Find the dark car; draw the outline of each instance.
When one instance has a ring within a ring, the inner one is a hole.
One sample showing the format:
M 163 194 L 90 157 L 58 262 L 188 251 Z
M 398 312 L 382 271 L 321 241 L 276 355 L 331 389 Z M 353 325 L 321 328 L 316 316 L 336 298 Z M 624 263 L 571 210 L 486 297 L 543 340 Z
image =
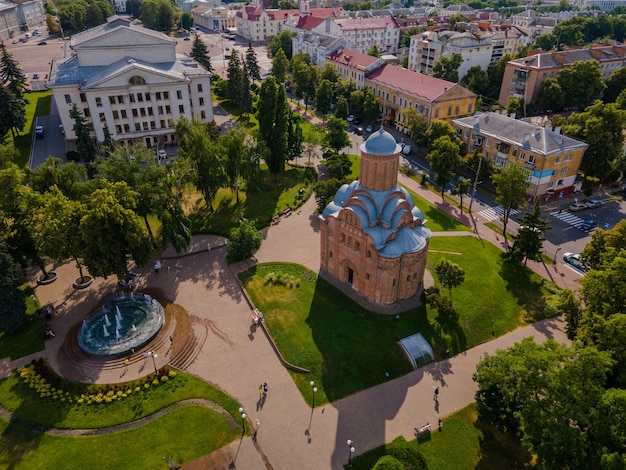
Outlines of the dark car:
M 363 128 L 359 126 L 357 126 L 356 128 L 355 126 L 354 133 L 357 135 L 363 135 Z
M 590 231 L 596 227 L 596 221 L 592 219 L 586 219 L 588 220 L 584 220 L 580 226 L 581 229 L 586 231 Z
M 47 42 L 45 41 L 41 41 L 36 44 L 40 46 L 44 45 L 47 45 Z
M 35 134 L 37 138 L 44 138 L 45 132 L 45 130 L 43 126 L 39 125 L 35 127 Z
M 189 36 L 186 36 L 184 39 L 184 41 L 190 41 L 191 40 Z

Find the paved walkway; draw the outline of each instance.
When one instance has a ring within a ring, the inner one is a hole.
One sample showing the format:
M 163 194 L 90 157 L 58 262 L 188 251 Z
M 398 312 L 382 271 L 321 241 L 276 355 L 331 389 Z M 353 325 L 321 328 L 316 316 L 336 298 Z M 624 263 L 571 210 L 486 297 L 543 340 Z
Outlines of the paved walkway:
M 319 232 L 314 200 L 310 199 L 301 209 L 263 232 L 263 245 L 253 260 L 228 267 L 224 260 L 225 248 L 217 248 L 225 241 L 218 237 L 204 236 L 194 237 L 192 248 L 187 256 L 177 257 L 169 248 L 163 255 L 161 273 L 154 273 L 150 266 L 138 270 L 141 274 L 141 287 L 159 288 L 165 297 L 184 307 L 189 314 L 200 318 L 209 326 L 210 334 L 199 355 L 188 371 L 222 388 L 243 404 L 250 423 L 260 422 L 257 443 L 247 437 L 195 462 L 185 464 L 184 469 L 225 468 L 235 459 L 238 468 L 255 469 L 339 469 L 347 459 L 347 439 L 353 440 L 357 455 L 402 435 L 412 439 L 414 426 L 425 422 L 436 423 L 438 419 L 473 402 L 476 388 L 471 376 L 484 353 L 507 347 L 527 336 L 534 336 L 538 342 L 550 337 L 566 342 L 562 319 L 549 320 L 519 329 L 450 359 L 426 366 L 404 376 L 311 411 L 308 400 L 300 394 L 287 371 L 282 367 L 268 342 L 261 332 L 252 328 L 250 307 L 233 273 L 255 262 L 278 261 L 297 262 L 317 272 L 319 267 Z M 59 370 L 63 368 L 58 359 L 61 339 L 98 305 L 102 298 L 115 289 L 115 281 L 98 279 L 87 289 L 75 292 L 70 285 L 79 274 L 72 263 L 56 266 L 60 278 L 52 285 L 35 287 L 41 303 L 52 302 L 59 307 L 59 316 L 50 322 L 58 337 L 46 341 L 46 354 L 52 366 Z M 459 220 L 470 223 L 469 217 L 403 175 L 399 181 Z M 578 280 L 570 272 L 530 262 L 529 267 L 564 287 L 575 288 Z M 94 379 L 100 382 L 116 382 L 146 375 L 137 365 L 121 378 L 119 370 L 104 370 Z M 475 234 L 501 247 L 501 240 L 478 220 Z M 258 406 L 258 386 L 265 381 L 270 386 L 267 399 L 263 407 Z M 433 402 L 433 390 L 440 386 L 439 403 Z M 168 357 L 159 357 L 159 362 L 166 361 Z M 213 249 L 206 249 L 209 242 Z

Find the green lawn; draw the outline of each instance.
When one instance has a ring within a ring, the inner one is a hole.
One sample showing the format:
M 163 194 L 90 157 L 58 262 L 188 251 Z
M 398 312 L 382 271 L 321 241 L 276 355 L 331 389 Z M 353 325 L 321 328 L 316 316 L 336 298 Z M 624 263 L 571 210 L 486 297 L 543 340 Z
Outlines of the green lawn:
M 22 167 L 28 163 L 30 154 L 31 145 L 34 129 L 34 124 L 35 116 L 45 116 L 50 114 L 51 99 L 52 97 L 51 91 L 39 91 L 24 95 L 28 101 L 26 108 L 26 124 L 23 131 L 19 133 L 15 140 L 15 144 L 20 153 L 20 160 L 15 162 L 18 166 Z
M 191 210 L 189 215 L 192 222 L 192 234 L 207 233 L 227 235 L 230 229 L 235 226 L 242 217 L 255 221 L 258 228 L 269 225 L 273 216 L 281 213 L 287 207 L 296 208 L 302 205 L 312 193 L 315 180 L 315 171 L 311 168 L 287 166 L 286 171 L 279 175 L 277 183 L 269 173 L 266 166 L 262 164 L 263 180 L 263 186 L 261 193 L 247 194 L 241 190 L 239 204 L 237 204 L 235 194 L 230 190 L 224 188 L 219 190 L 213 205 L 213 211 L 208 210 L 203 200 L 199 200 Z
M 108 435 L 95 437 L 60 437 L 28 432 L 0 419 L 0 467 L 5 468 L 26 468 L 30 470 L 58 468 L 87 469 L 89 470 L 106 469 L 132 470 L 168 468 L 168 455 L 178 464 L 191 461 L 220 448 L 239 437 L 241 428 L 237 425 L 231 428 L 223 418 L 215 411 L 200 406 L 186 406 L 171 411 L 165 415 L 139 428 Z
M 220 390 L 190 375 L 178 372 L 175 378 L 155 386 L 151 386 L 146 390 L 143 386 L 139 392 L 133 391 L 128 397 L 109 403 L 94 404 L 61 402 L 48 397 L 42 399 L 35 390 L 30 388 L 14 374 L 8 378 L 0 381 L 0 403 L 17 417 L 26 421 L 62 428 L 100 428 L 128 422 L 151 414 L 171 404 L 190 398 L 204 398 L 219 404 L 231 414 L 237 416 L 239 404 Z M 118 389 L 134 388 L 138 382 L 132 382 L 128 384 L 119 384 Z M 68 383 L 69 389 L 77 389 L 83 385 Z M 105 386 L 90 386 L 90 389 L 102 390 Z
M 483 470 L 520 469 L 530 468 L 531 457 L 521 446 L 518 440 L 513 436 L 500 433 L 487 423 L 479 419 L 476 412 L 475 405 L 471 405 L 443 419 L 442 430 L 438 432 L 436 423 L 431 423 L 434 429 L 429 437 L 422 437 L 419 442 L 415 439 L 411 440 L 407 445 L 419 449 L 426 458 L 429 470 L 468 470 L 479 469 Z M 381 446 L 353 459 L 352 464 L 352 470 L 370 470 L 380 457 L 387 454 L 385 446 Z M 396 441 L 405 441 L 400 436 Z
M 62 428 L 99 428 L 132 421 L 151 414 L 167 406 L 189 398 L 203 398 L 221 406 L 234 418 L 229 421 L 217 412 L 206 407 L 191 405 L 171 410 L 164 415 L 138 428 L 119 433 L 95 437 L 59 437 L 30 432 L 19 426 L 0 420 L 0 468 L 67 468 L 68 462 L 72 462 L 71 468 L 96 469 L 100 468 L 135 469 L 167 468 L 162 458 L 170 454 L 177 463 L 187 462 L 220 448 L 238 438 L 241 430 L 238 418 L 239 403 L 215 387 L 185 373 L 178 372 L 176 377 L 158 385 L 136 391 L 118 401 L 96 405 L 70 403 L 40 397 L 35 391 L 19 380 L 16 374 L 0 382 L 0 403 L 21 420 L 41 425 Z M 120 385 L 124 388 L 134 386 L 137 382 Z M 82 384 L 66 384 L 79 388 Z M 100 390 L 106 386 L 91 386 Z
M 541 278 L 529 270 L 503 263 L 498 248 L 471 237 L 442 237 L 431 240 L 428 265 L 433 265 L 445 256 L 461 266 L 466 272 L 466 282 L 453 291 L 453 301 L 460 318 L 457 324 L 440 324 L 435 313 L 423 306 L 406 312 L 399 316 L 374 314 L 359 306 L 314 273 L 298 265 L 271 263 L 256 266 L 239 275 L 254 304 L 264 312 L 266 323 L 282 355 L 291 363 L 309 369 L 311 374 L 291 374 L 303 395 L 309 400 L 310 390 L 309 380 L 314 380 L 320 389 L 322 401 L 332 401 L 407 373 L 412 369 L 396 342 L 400 339 L 420 331 L 433 346 L 437 359 L 456 354 L 514 329 L 528 320 L 540 318 L 542 314 L 544 289 Z M 297 288 L 267 284 L 264 277 L 273 272 L 292 276 L 300 282 Z

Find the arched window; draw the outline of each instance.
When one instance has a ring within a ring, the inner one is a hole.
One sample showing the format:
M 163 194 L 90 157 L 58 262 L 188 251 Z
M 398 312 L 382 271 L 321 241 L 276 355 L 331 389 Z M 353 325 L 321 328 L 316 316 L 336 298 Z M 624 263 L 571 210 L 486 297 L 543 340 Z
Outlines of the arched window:
M 146 83 L 145 79 L 143 77 L 135 75 L 130 78 L 128 82 L 129 86 L 140 85 L 145 85 Z

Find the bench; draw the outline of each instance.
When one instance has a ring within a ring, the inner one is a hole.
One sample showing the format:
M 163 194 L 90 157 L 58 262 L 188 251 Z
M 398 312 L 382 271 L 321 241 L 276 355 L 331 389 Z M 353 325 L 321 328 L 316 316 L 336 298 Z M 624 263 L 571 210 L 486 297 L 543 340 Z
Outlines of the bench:
M 415 428 L 414 431 L 416 437 L 418 438 L 425 435 L 430 434 L 431 430 L 431 425 L 428 423 L 422 425 Z
M 283 211 L 283 215 L 286 217 L 291 215 L 292 211 L 293 210 L 289 207 L 287 208 Z
M 277 216 L 274 216 L 271 221 L 272 225 L 276 225 L 280 222 L 280 218 L 277 214 Z

